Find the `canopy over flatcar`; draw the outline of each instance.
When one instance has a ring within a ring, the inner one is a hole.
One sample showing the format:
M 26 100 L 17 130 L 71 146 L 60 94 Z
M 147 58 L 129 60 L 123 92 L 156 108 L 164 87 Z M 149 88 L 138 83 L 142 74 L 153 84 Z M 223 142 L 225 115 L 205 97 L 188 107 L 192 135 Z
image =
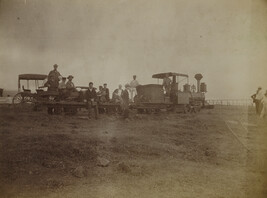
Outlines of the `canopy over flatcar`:
M 43 80 L 47 78 L 47 75 L 41 74 L 21 74 L 18 76 L 19 80 Z
M 160 73 L 152 75 L 152 79 L 153 78 L 163 79 L 166 75 L 167 73 L 169 76 L 169 77 L 173 76 L 177 76 L 188 77 L 186 78 L 190 77 L 186 74 L 176 73 L 172 72 L 169 72 L 165 73 Z

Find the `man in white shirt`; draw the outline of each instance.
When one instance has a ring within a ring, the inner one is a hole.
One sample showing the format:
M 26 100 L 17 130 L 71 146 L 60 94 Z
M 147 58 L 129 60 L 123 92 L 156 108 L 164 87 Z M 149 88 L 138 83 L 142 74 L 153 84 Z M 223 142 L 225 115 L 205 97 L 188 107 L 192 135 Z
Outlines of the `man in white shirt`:
M 120 83 L 118 90 L 118 95 L 121 96 L 123 89 L 122 90 L 122 85 Z
M 137 93 L 136 88 L 139 84 L 137 80 L 136 79 L 136 75 L 133 75 L 133 79 L 130 83 L 130 99 L 132 103 L 134 100 L 134 98 Z
M 62 89 L 66 89 L 66 77 L 62 77 L 62 81 L 59 83 L 59 87 L 57 88 Z

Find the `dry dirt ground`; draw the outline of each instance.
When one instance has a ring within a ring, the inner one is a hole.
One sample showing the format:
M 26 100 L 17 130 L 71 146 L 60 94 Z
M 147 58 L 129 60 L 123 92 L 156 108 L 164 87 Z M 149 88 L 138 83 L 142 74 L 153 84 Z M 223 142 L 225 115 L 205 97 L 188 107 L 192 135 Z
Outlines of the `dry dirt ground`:
M 84 111 L 75 116 L 48 116 L 45 111 L 38 112 L 2 107 L 0 114 L 0 197 L 58 197 L 71 198 L 76 197 L 109 198 L 114 197 L 118 198 L 131 197 L 155 198 L 188 197 L 234 198 L 267 197 L 267 121 L 258 119 L 251 107 L 217 107 L 212 110 L 204 110 L 196 114 L 178 114 L 166 112 L 148 115 L 131 113 L 130 119 L 124 121 L 119 115 L 101 115 L 98 120 L 88 120 Z M 99 162 L 99 158 L 104 158 L 106 164 Z

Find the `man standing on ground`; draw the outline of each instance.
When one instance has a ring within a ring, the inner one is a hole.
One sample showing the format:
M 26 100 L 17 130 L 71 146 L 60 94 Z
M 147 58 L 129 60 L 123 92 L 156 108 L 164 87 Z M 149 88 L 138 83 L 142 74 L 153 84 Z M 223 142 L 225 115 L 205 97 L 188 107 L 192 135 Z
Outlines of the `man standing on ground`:
M 132 103 L 134 100 L 135 95 L 137 94 L 136 89 L 136 88 L 139 84 L 137 80 L 136 79 L 136 75 L 133 75 L 133 79 L 130 83 L 130 92 L 131 94 L 130 99 Z
M 260 118 L 265 118 L 267 114 L 267 90 L 264 95 L 262 101 L 261 99 L 262 104 L 262 108 L 260 116 Z
M 49 72 L 48 77 L 48 90 L 55 91 L 57 91 L 59 84 L 60 79 L 58 78 L 61 76 L 59 72 L 57 71 L 58 65 L 56 64 L 55 63 L 53 67 L 55 68 L 53 70 Z
M 121 98 L 122 96 L 122 106 L 123 114 L 124 118 L 128 118 L 129 112 L 129 94 L 128 90 L 130 89 L 130 85 L 128 84 L 125 85 L 125 90 L 123 90 L 122 94 Z
M 97 94 L 93 86 L 93 84 L 91 81 L 89 84 L 89 89 L 87 90 L 85 95 L 86 97 L 88 108 L 88 116 L 90 120 L 91 118 L 91 113 L 94 102 L 97 100 Z M 96 106 L 95 109 L 96 117 L 98 113 L 97 110 L 98 110 Z
M 264 96 L 263 91 L 261 87 L 259 87 L 256 93 L 257 94 L 252 96 L 252 97 L 254 101 L 256 108 L 256 114 L 259 115 L 260 115 L 262 108 L 262 102 L 261 102 Z

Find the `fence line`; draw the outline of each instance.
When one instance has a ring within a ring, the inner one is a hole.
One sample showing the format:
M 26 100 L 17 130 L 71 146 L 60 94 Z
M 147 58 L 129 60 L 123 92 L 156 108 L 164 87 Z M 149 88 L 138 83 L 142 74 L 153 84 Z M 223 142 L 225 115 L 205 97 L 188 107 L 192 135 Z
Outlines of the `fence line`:
M 240 106 L 252 106 L 253 104 L 253 103 L 252 99 L 207 99 L 206 101 L 211 105 L 218 105 L 233 106 L 231 105 Z

